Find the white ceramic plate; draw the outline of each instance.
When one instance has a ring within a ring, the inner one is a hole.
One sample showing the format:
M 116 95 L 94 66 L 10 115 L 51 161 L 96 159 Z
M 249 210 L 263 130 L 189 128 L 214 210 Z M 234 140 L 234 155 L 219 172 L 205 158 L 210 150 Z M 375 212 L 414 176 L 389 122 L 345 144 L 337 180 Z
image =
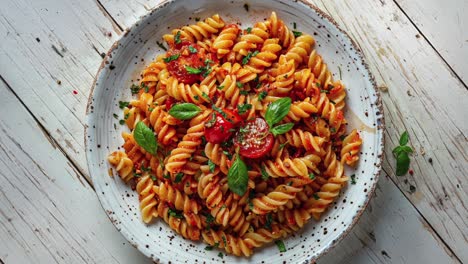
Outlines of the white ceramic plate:
M 195 1 L 166 1 L 144 16 L 116 42 L 108 53 L 97 75 L 87 109 L 88 125 L 85 137 L 89 170 L 97 193 L 103 207 L 118 230 L 136 247 L 143 253 L 157 262 L 165 263 L 174 262 L 178 263 L 213 262 L 221 261 L 217 250 L 205 251 L 205 244 L 188 241 L 176 234 L 161 220 L 147 227 L 141 220 L 138 204 L 138 196 L 117 177 L 109 177 L 108 172 L 110 167 L 107 161 L 108 154 L 123 144 L 120 134 L 127 128 L 119 125 L 113 114 L 122 115 L 117 102 L 131 100 L 130 85 L 137 80 L 142 69 L 163 51 L 156 45 L 156 41 L 161 41 L 161 37 L 171 29 L 194 23 L 194 17 L 206 18 L 218 12 L 228 22 L 241 22 L 244 29 L 256 22 L 268 17 L 273 10 L 292 28 L 292 23 L 296 22 L 298 31 L 302 31 L 313 35 L 317 42 L 316 47 L 337 79 L 341 77 L 347 88 L 347 106 L 346 117 L 349 122 L 349 128 L 357 127 L 364 141 L 358 167 L 353 171 L 347 169 L 347 175 L 355 174 L 357 184 L 346 187 L 339 198 L 322 217 L 318 222 L 313 220 L 299 233 L 284 240 L 287 248 L 286 252 L 280 253 L 275 244 L 256 250 L 251 258 L 242 258 L 231 256 L 224 256 L 223 261 L 242 263 L 276 263 L 285 261 L 296 263 L 313 261 L 329 250 L 348 233 L 364 210 L 375 188 L 381 165 L 383 146 L 383 117 L 381 101 L 372 76 L 368 70 L 361 53 L 345 32 L 338 28 L 335 22 L 318 9 L 305 2 L 259 0 L 249 4 L 249 13 L 244 8 L 244 2 L 221 0 L 199 0 Z

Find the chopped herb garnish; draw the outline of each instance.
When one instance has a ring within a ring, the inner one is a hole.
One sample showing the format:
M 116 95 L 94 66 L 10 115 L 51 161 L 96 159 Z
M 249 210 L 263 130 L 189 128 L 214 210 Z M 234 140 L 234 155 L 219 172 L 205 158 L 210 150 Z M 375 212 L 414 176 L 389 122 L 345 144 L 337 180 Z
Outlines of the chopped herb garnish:
M 174 217 L 180 219 L 182 219 L 184 217 L 182 213 L 177 211 L 177 210 L 170 208 L 169 208 L 168 212 L 169 216 Z
M 242 88 L 244 86 L 243 83 L 239 82 L 236 82 L 236 86 L 239 88 Z
M 335 132 L 336 134 L 336 129 L 333 127 L 331 127 L 330 130 L 330 132 L 334 134 Z
M 260 51 L 255 51 L 253 52 L 254 53 L 250 52 L 242 59 L 242 65 L 244 65 L 248 63 L 252 57 L 255 57 L 259 52 Z
M 219 246 L 219 242 L 217 242 L 213 245 L 209 245 L 205 247 L 205 250 L 210 251 L 214 248 L 220 247 Z
M 223 256 L 224 256 L 222 252 L 219 252 L 218 255 L 218 257 L 223 258 Z
M 295 37 L 298 37 L 302 35 L 304 33 L 297 31 L 293 31 L 295 30 L 292 31 Z
M 320 198 L 317 193 L 314 193 L 313 196 L 315 200 L 319 200 Z
M 225 246 L 227 245 L 227 241 L 225 236 L 223 234 L 222 239 Z
M 175 38 L 174 36 L 175 44 L 179 44 L 181 43 L 180 34 L 181 36 L 181 31 L 178 31 L 175 36 Z
M 242 95 L 248 95 L 248 91 L 244 90 L 241 90 L 240 93 Z
M 163 178 L 168 179 L 170 179 L 170 175 L 169 174 L 165 174 L 164 173 Z
M 232 120 L 231 120 L 223 110 L 219 108 L 214 105 L 212 105 L 212 109 L 214 110 L 223 116 L 223 118 L 232 123 L 234 121 Z
M 223 154 L 227 156 L 230 161 L 232 158 L 232 154 L 230 154 L 227 150 L 226 152 L 224 149 Z
M 180 54 L 176 54 L 174 55 L 173 55 L 163 59 L 164 62 L 168 63 L 174 60 L 177 60 L 180 56 Z
M 208 165 L 211 173 L 214 173 L 216 166 L 217 165 L 210 160 L 208 160 Z
M 284 242 L 281 240 L 276 240 L 275 243 L 277 246 L 280 252 L 286 252 L 286 248 Z
M 131 113 L 127 113 L 126 115 L 125 113 L 124 120 L 127 120 L 130 114 Z
M 261 101 L 265 99 L 265 97 L 269 94 L 265 91 L 263 91 L 259 94 L 258 99 L 260 101 Z
M 175 175 L 175 179 L 174 182 L 177 183 L 181 182 L 184 175 L 184 173 L 180 172 Z
M 114 113 L 113 112 L 113 117 L 116 119 L 118 119 L 118 115 Z
M 327 90 L 321 89 L 320 92 L 323 93 L 329 94 L 329 90 Z
M 199 97 L 200 96 L 196 95 L 194 97 L 195 100 L 199 101 Z
M 351 177 L 351 184 L 356 184 L 355 174 L 353 174 L 349 177 Z
M 125 124 L 125 120 L 121 119 L 120 121 L 119 119 L 119 124 L 122 125 L 123 125 Z
M 132 84 L 130 88 L 132 95 L 138 94 L 138 93 L 141 88 L 140 86 L 133 84 Z
M 190 45 L 188 48 L 191 54 L 192 53 L 197 53 L 198 51 L 196 48 Z
M 204 92 L 202 92 L 202 96 L 209 102 L 211 102 L 211 98 Z
M 185 70 L 186 68 L 187 73 L 192 74 L 198 74 L 202 73 L 202 69 L 198 68 L 194 68 L 190 66 L 185 65 Z
M 141 83 L 141 87 L 144 89 L 145 93 L 148 93 L 149 89 L 149 88 L 145 83 Z
M 151 175 L 150 177 L 153 181 L 157 181 L 157 179 L 155 175 Z
M 310 179 L 313 180 L 316 178 L 315 174 L 314 173 L 310 173 L 309 176 Z
M 119 101 L 119 108 L 122 109 L 129 106 L 129 102 L 121 101 Z
M 246 32 L 250 34 L 252 29 L 253 28 L 249 27 L 246 29 Z
M 217 89 L 222 90 L 224 87 L 224 85 L 221 85 L 217 86 Z
M 167 51 L 167 48 L 162 44 L 164 43 L 161 43 L 158 41 L 156 42 L 159 47 L 165 51 Z
M 238 112 L 239 114 L 243 114 L 245 113 L 252 108 L 252 105 L 250 104 L 240 104 L 238 105 L 237 106 Z
M 268 180 L 269 176 L 270 177 L 268 173 L 266 172 L 265 167 L 266 166 L 262 165 L 261 169 L 261 173 L 262 177 L 261 175 L 262 180 Z

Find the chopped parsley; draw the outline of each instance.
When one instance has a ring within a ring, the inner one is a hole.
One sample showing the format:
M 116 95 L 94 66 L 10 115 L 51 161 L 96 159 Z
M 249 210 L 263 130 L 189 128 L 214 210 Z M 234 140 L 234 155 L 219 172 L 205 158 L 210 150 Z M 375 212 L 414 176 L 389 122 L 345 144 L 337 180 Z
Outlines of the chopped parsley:
M 180 54 L 176 54 L 174 55 L 173 55 L 163 59 L 164 62 L 168 63 L 174 60 L 177 60 L 180 56 Z
M 351 184 L 355 185 L 356 183 L 355 174 L 353 174 L 349 177 L 351 177 Z
M 211 173 L 214 173 L 216 166 L 217 165 L 210 160 L 208 160 L 208 165 Z
M 132 95 L 138 94 L 139 91 L 141 87 L 135 84 L 132 84 L 130 88 Z
M 313 180 L 316 178 L 315 174 L 314 173 L 310 173 L 309 176 L 310 179 Z
M 277 246 L 280 252 L 286 252 L 286 248 L 284 242 L 282 240 L 278 240 L 276 241 L 275 242 L 275 243 Z
M 238 105 L 237 106 L 238 112 L 239 114 L 243 114 L 245 113 L 252 108 L 252 105 L 250 104 L 240 104 Z
M 273 221 L 271 213 L 268 213 L 266 216 L 265 227 L 266 229 L 271 230 L 271 225 Z
M 129 102 L 121 101 L 119 101 L 119 108 L 122 109 L 129 106 Z
M 175 175 L 175 179 L 174 182 L 177 183 L 181 182 L 184 175 L 184 173 L 180 172 Z
M 198 74 L 202 73 L 202 69 L 198 68 L 194 68 L 190 66 L 185 65 L 185 67 L 186 71 L 190 74 Z
M 261 175 L 262 180 L 268 180 L 269 176 L 270 177 L 268 173 L 266 172 L 265 167 L 266 166 L 262 165 L 261 169 L 261 173 L 262 177 Z
M 253 52 L 254 53 L 250 52 L 242 59 L 242 65 L 244 65 L 248 63 L 252 57 L 255 57 L 259 52 L 260 51 L 255 51 Z
M 313 196 L 315 200 L 319 200 L 320 198 L 317 193 L 314 193 Z
M 248 95 L 248 91 L 244 90 L 241 90 L 240 93 L 242 95 Z
M 250 34 L 252 29 L 253 28 L 249 27 L 246 29 L 246 32 Z
M 217 89 L 222 90 L 224 87 L 224 85 L 221 85 L 217 86 Z
M 243 86 L 243 83 L 239 82 L 236 82 L 236 86 L 239 88 L 243 88 L 244 84 Z
M 121 119 L 120 121 L 119 119 L 119 124 L 122 125 L 123 125 L 125 124 L 125 120 Z
M 176 44 L 180 44 L 181 43 L 180 34 L 181 36 L 181 31 L 178 31 L 175 36 L 174 39 Z
M 298 37 L 302 35 L 304 33 L 297 31 L 293 31 L 295 30 L 292 31 L 295 37 Z
M 183 214 L 182 213 L 177 211 L 177 210 L 170 208 L 169 208 L 168 212 L 169 216 L 174 217 L 180 219 L 184 218 L 183 217 Z
M 219 246 L 219 242 L 217 242 L 213 245 L 209 245 L 205 247 L 205 250 L 210 251 L 214 248 L 220 247 Z
M 196 48 L 190 45 L 188 48 L 191 54 L 192 53 L 197 53 L 198 51 Z
M 263 91 L 259 93 L 258 100 L 261 101 L 265 99 L 265 97 L 269 94 L 265 91 Z
M 114 113 L 113 116 L 115 119 L 118 119 L 118 115 Z

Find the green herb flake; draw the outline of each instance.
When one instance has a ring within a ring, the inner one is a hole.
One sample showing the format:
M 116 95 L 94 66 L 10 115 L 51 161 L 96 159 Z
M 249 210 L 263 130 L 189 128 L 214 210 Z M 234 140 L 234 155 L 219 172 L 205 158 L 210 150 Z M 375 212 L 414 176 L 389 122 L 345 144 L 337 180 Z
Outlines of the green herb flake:
M 156 155 L 157 147 L 157 141 L 153 131 L 144 123 L 144 122 L 140 121 L 136 124 L 134 131 L 133 132 L 136 143 L 144 149 L 144 150 L 153 155 Z
M 211 98 L 204 92 L 202 92 L 202 96 L 209 102 L 211 102 Z
M 268 173 L 267 173 L 264 165 L 262 165 L 261 168 L 261 173 L 262 177 L 261 175 L 262 180 L 266 181 L 270 177 Z
M 132 95 L 138 94 L 140 89 L 141 89 L 141 87 L 135 84 L 132 84 L 130 88 Z
M 258 100 L 261 101 L 265 99 L 268 94 L 267 91 L 263 91 L 259 93 Z
M 218 255 L 218 257 L 223 258 L 223 256 L 224 256 L 222 252 L 219 252 Z
M 208 165 L 211 173 L 214 173 L 216 166 L 217 165 L 210 160 L 208 160 Z
M 130 114 L 131 113 L 127 113 L 126 115 L 125 113 L 124 120 L 127 120 Z
M 259 52 L 260 51 L 255 51 L 253 52 L 254 53 L 250 52 L 242 59 L 242 65 L 246 65 L 250 60 L 251 58 L 256 56 Z
M 281 150 L 288 144 L 290 143 L 288 141 L 279 145 L 279 150 Z
M 221 90 L 224 89 L 224 85 L 221 85 L 217 86 L 217 89 Z
M 180 35 L 181 37 L 181 31 L 177 31 L 177 32 L 174 38 L 175 42 L 175 44 L 180 44 L 181 42 Z
M 332 128 L 331 126 L 330 131 L 332 134 L 336 133 L 336 130 L 333 126 Z
M 319 200 L 320 198 L 317 193 L 314 193 L 313 196 L 315 200 Z
M 119 119 L 119 124 L 122 125 L 123 125 L 125 124 L 125 120 L 121 119 L 120 121 Z
M 168 63 L 172 61 L 177 60 L 180 56 L 180 54 L 176 54 L 174 55 L 173 55 L 163 59 L 164 62 Z
M 248 95 L 248 91 L 244 90 L 243 90 L 239 92 L 241 93 L 239 94 L 244 95 Z
M 250 34 L 252 30 L 251 26 L 250 28 L 249 26 L 246 30 L 247 33 Z
M 188 48 L 191 54 L 192 53 L 193 54 L 198 52 L 198 50 L 194 47 L 190 45 Z
M 150 177 L 153 181 L 157 181 L 157 179 L 155 175 L 151 175 Z
M 187 72 L 187 73 L 192 74 L 198 74 L 202 73 L 202 69 L 198 68 L 194 68 L 190 66 L 186 65 L 185 64 L 185 68 Z
M 284 242 L 281 240 L 276 240 L 275 243 L 276 244 L 278 248 L 281 253 L 286 252 L 286 248 Z
M 314 173 L 310 173 L 309 176 L 310 179 L 313 180 L 316 178 L 315 174 Z
M 114 113 L 113 112 L 113 117 L 116 119 L 118 119 L 118 115 Z
M 252 109 L 252 105 L 250 104 L 239 104 L 238 106 L 237 104 L 238 113 L 242 115 L 243 114 L 247 112 L 248 110 Z
M 124 109 L 124 108 L 129 106 L 129 102 L 121 101 L 119 101 L 119 107 L 120 109 Z
M 177 211 L 177 210 L 170 208 L 169 207 L 168 212 L 169 216 L 176 218 L 181 219 L 184 217 L 182 213 Z
M 273 221 L 271 213 L 269 213 L 266 215 L 265 228 L 271 231 L 272 229 L 271 230 L 271 225 Z
M 293 31 L 295 30 L 292 31 L 295 37 L 298 37 L 302 35 L 304 33 L 297 31 Z
M 205 250 L 210 251 L 214 248 L 220 247 L 219 246 L 219 242 L 217 242 L 213 245 L 209 245 L 205 247 Z
M 174 182 L 177 183 L 181 182 L 183 177 L 184 177 L 184 173 L 180 172 L 176 174 L 175 177 Z
M 329 94 L 329 91 L 327 90 L 321 89 L 320 92 L 322 93 Z

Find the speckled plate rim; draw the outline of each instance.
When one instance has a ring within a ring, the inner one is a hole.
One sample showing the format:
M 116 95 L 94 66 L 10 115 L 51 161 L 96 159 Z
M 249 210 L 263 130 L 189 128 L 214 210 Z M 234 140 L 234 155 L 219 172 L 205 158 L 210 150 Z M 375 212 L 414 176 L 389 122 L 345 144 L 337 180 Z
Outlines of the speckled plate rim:
M 370 191 L 359 211 L 357 211 L 352 222 L 338 234 L 336 239 L 335 239 L 314 256 L 303 263 L 313 263 L 322 256 L 328 253 L 345 238 L 356 224 L 366 209 L 375 192 L 380 173 L 382 169 L 382 164 L 384 152 L 385 134 L 385 124 L 384 111 L 381 96 L 376 83 L 374 75 L 370 71 L 364 55 L 359 46 L 349 34 L 339 26 L 335 20 L 316 6 L 306 0 L 294 0 L 294 2 L 300 2 L 308 7 L 332 25 L 347 38 L 350 42 L 366 71 L 376 97 L 375 106 L 380 113 L 376 116 L 377 126 L 376 135 L 380 140 L 378 148 L 375 152 L 377 157 L 376 168 Z M 172 3 L 181 0 L 164 0 L 157 5 L 149 10 L 146 14 L 139 17 L 130 27 L 125 29 L 124 31 L 108 50 L 95 76 L 91 87 L 86 109 L 86 121 L 84 135 L 85 150 L 90 146 L 88 141 L 90 130 L 88 129 L 92 118 L 91 110 L 92 100 L 98 79 L 102 76 L 101 73 L 105 67 L 110 58 L 111 53 L 116 49 L 121 41 L 125 37 L 142 21 L 156 11 L 163 8 Z M 131 245 L 138 249 L 138 245 L 130 240 L 131 235 L 124 230 L 117 227 L 115 222 L 102 202 L 101 194 L 96 191 L 101 205 L 112 223 Z M 141 252 L 149 258 L 160 264 L 160 259 L 155 256 L 151 256 L 139 250 Z M 86 156 L 87 164 L 90 164 L 91 155 L 86 151 Z M 94 177 L 89 166 L 88 171 L 94 184 Z

